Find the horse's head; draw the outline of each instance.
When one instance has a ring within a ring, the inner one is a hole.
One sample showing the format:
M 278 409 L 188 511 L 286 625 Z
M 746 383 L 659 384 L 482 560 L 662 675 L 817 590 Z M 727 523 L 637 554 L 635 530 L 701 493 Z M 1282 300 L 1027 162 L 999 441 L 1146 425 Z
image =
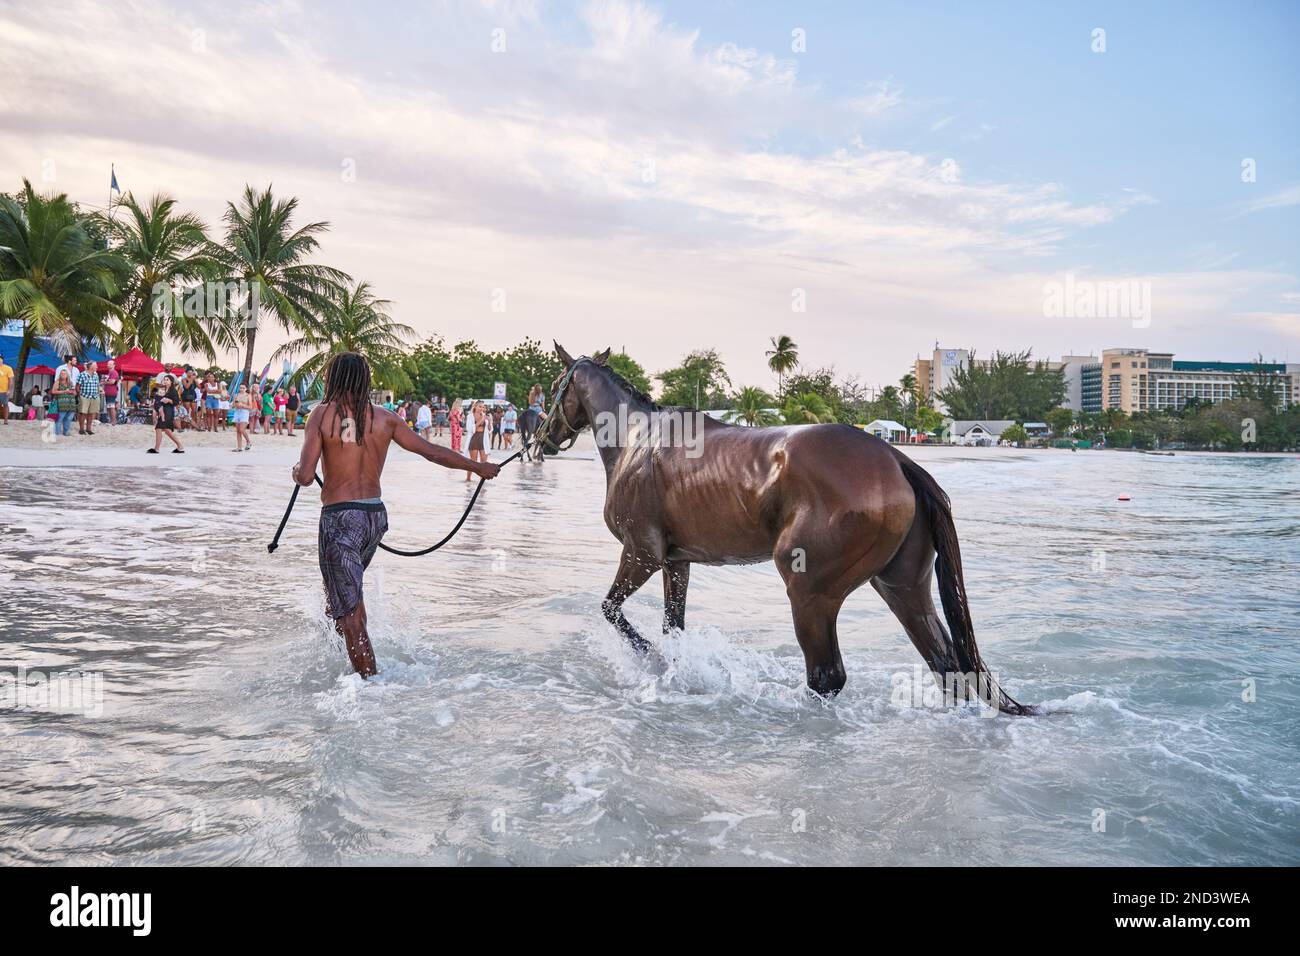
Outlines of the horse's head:
M 541 451 L 554 453 L 572 446 L 580 432 L 591 424 L 580 396 L 580 388 L 576 386 L 574 380 L 579 368 L 585 364 L 604 367 L 611 353 L 609 348 L 593 356 L 572 357 L 558 342 L 554 342 L 556 354 L 563 363 L 564 369 L 551 384 L 551 397 L 546 419 L 539 428 L 534 439 Z

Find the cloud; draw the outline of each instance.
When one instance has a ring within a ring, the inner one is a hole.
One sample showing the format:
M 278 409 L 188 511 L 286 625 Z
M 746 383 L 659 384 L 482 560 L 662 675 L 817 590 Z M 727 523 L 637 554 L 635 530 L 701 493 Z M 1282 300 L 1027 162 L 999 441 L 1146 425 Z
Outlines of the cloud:
M 1262 211 L 1293 206 L 1300 204 L 1300 183 L 1285 188 L 1260 198 L 1243 203 L 1237 204 L 1235 212 L 1228 218 L 1234 218 Z
M 531 2 L 419 6 L 397 29 L 370 33 L 351 9 L 285 4 L 196 4 L 182 14 L 153 0 L 136 0 L 130 17 L 92 2 L 65 2 L 0 11 L 10 78 L 0 89 L 0 168 L 36 174 L 48 158 L 58 171 L 55 185 L 83 201 L 102 202 L 110 160 L 124 185 L 140 195 L 166 190 L 213 223 L 246 182 L 299 196 L 304 218 L 332 221 L 321 258 L 375 284 L 402 320 L 424 331 L 500 346 L 530 335 L 626 346 L 652 368 L 662 368 L 695 346 L 717 345 L 743 380 L 763 377 L 762 344 L 774 330 L 795 332 L 807 360 L 893 380 L 897 365 L 941 333 L 977 345 L 1017 345 L 1018 309 L 1041 315 L 1024 264 L 1067 252 L 1075 238 L 1153 200 L 1137 191 L 1081 201 L 1063 183 L 981 181 L 953 159 L 878 144 L 880 121 L 904 106 L 903 90 L 887 78 L 842 101 L 799 79 L 796 62 L 727 41 L 709 45 L 647 4 L 609 1 L 587 4 L 570 23 Z M 807 285 L 809 313 L 790 313 L 791 288 Z M 491 289 L 508 289 L 509 312 L 489 312 Z M 1040 337 L 1021 344 L 1049 348 L 1057 332 L 1037 322 Z M 1219 301 L 1204 290 L 1188 301 L 1188 315 L 1205 314 L 1196 301 Z M 505 30 L 505 52 L 491 52 L 492 30 Z M 357 172 L 353 182 L 340 176 L 345 161 Z

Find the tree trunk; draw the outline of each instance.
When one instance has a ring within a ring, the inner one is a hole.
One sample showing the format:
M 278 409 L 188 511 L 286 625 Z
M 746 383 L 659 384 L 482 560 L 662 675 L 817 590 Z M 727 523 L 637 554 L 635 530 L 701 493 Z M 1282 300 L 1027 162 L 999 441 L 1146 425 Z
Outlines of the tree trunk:
M 245 318 L 245 334 L 246 354 L 243 373 L 243 381 L 252 391 L 252 373 L 254 349 L 258 322 L 258 311 L 260 303 L 256 300 L 250 290 L 248 302 L 249 315 Z
M 17 404 L 21 407 L 23 403 L 22 396 L 22 389 L 24 382 L 25 373 L 32 343 L 32 336 L 25 325 L 21 343 L 17 358 L 17 367 L 15 368 L 14 387 L 13 395 L 17 400 Z M 8 407 L 4 409 L 6 419 L 8 416 Z

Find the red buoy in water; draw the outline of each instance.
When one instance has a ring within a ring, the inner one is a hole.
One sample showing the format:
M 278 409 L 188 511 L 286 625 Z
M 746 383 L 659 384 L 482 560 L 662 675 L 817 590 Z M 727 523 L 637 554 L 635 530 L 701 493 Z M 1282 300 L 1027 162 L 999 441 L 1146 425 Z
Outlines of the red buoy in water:
M 1121 494 L 1117 497 L 1119 501 L 1130 501 L 1131 499 L 1128 494 Z

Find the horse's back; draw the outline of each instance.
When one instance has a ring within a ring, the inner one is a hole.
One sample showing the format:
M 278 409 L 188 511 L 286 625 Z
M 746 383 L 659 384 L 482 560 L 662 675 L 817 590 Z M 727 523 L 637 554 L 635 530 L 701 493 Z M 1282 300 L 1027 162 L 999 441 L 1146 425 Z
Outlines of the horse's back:
M 769 559 L 779 537 L 793 528 L 802 527 L 805 534 L 824 538 L 833 533 L 870 533 L 876 528 L 887 538 L 905 536 L 914 516 L 915 498 L 890 445 L 851 426 L 830 424 L 765 428 L 728 427 L 706 431 L 696 460 L 678 454 L 659 477 L 664 524 L 679 555 L 688 560 L 727 563 Z

